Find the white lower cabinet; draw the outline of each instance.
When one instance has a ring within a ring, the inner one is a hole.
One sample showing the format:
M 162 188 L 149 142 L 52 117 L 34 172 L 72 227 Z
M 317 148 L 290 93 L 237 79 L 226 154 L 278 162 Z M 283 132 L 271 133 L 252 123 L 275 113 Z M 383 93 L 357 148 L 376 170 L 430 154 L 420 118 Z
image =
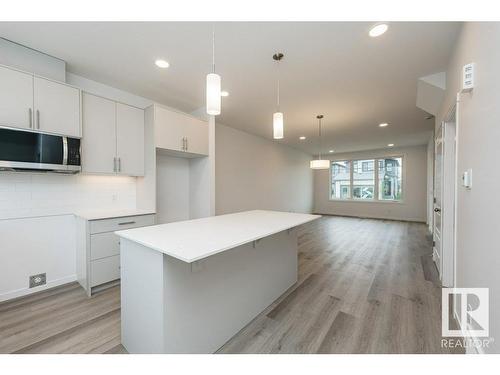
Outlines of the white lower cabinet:
M 114 234 L 115 231 L 151 225 L 155 224 L 155 214 L 147 214 L 145 215 L 139 215 L 115 217 L 108 217 L 104 219 L 89 219 L 81 216 L 77 216 L 77 277 L 79 282 L 90 297 L 96 291 L 106 287 L 115 285 L 120 278 L 120 248 L 119 237 Z

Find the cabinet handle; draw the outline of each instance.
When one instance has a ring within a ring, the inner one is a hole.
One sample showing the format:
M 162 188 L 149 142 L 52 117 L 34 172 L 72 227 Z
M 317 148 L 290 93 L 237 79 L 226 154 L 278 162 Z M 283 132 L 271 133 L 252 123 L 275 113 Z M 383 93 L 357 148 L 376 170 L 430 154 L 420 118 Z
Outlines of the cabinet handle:
M 118 225 L 131 225 L 137 223 L 134 221 L 128 221 L 130 222 L 126 222 L 118 223 Z
M 121 157 L 119 157 L 118 160 L 118 172 L 121 172 Z
M 113 172 L 116 172 L 117 171 L 116 158 L 115 156 L 113 159 Z
M 183 136 L 182 140 L 182 144 L 181 149 L 183 152 L 185 149 L 185 139 Z
M 186 142 L 186 147 L 185 149 L 187 152 L 188 148 L 188 139 L 186 136 L 185 144 Z
M 33 123 L 32 108 L 29 108 L 29 128 L 32 128 L 33 127 Z
M 40 129 L 40 111 L 38 110 L 36 111 L 37 119 L 37 129 Z

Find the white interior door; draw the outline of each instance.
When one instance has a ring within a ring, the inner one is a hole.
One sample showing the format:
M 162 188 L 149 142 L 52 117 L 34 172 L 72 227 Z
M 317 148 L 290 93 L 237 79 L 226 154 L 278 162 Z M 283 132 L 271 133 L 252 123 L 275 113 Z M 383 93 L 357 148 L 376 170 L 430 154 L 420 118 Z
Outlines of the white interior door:
M 437 132 L 435 140 L 435 152 L 434 175 L 434 192 L 433 221 L 434 225 L 433 236 L 433 259 L 441 276 L 442 268 L 442 198 L 443 176 L 443 127 L 441 126 Z
M 456 123 L 453 115 L 448 122 L 443 122 L 437 133 L 435 141 L 434 197 L 433 214 L 434 222 L 433 245 L 433 258 L 436 264 L 443 286 L 448 287 L 454 287 L 455 269 L 455 204 L 456 182 L 456 147 L 455 143 Z

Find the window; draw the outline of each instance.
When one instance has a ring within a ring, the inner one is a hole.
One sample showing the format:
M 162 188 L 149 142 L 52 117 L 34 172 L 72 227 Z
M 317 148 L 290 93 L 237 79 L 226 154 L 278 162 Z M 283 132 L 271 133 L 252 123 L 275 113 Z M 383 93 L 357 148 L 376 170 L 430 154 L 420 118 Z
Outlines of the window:
M 383 201 L 401 201 L 402 197 L 402 182 L 403 156 L 371 159 L 331 161 L 331 191 L 330 199 L 337 200 Z
M 374 160 L 357 160 L 353 162 L 353 193 L 352 195 L 354 199 L 370 200 L 374 199 L 375 185 Z
M 401 200 L 402 192 L 402 160 L 401 156 L 396 158 L 388 158 L 379 160 L 379 169 L 378 173 L 379 187 L 379 200 Z
M 349 199 L 350 197 L 351 174 L 350 171 L 350 161 L 334 161 L 331 165 L 331 199 Z

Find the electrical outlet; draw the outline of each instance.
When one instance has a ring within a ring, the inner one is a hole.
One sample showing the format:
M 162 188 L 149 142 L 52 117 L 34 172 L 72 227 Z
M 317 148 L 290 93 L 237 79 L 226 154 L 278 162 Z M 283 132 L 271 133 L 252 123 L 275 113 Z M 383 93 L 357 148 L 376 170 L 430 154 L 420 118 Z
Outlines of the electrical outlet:
M 31 288 L 46 284 L 46 273 L 40 273 L 42 274 L 33 275 L 29 277 L 29 288 Z

